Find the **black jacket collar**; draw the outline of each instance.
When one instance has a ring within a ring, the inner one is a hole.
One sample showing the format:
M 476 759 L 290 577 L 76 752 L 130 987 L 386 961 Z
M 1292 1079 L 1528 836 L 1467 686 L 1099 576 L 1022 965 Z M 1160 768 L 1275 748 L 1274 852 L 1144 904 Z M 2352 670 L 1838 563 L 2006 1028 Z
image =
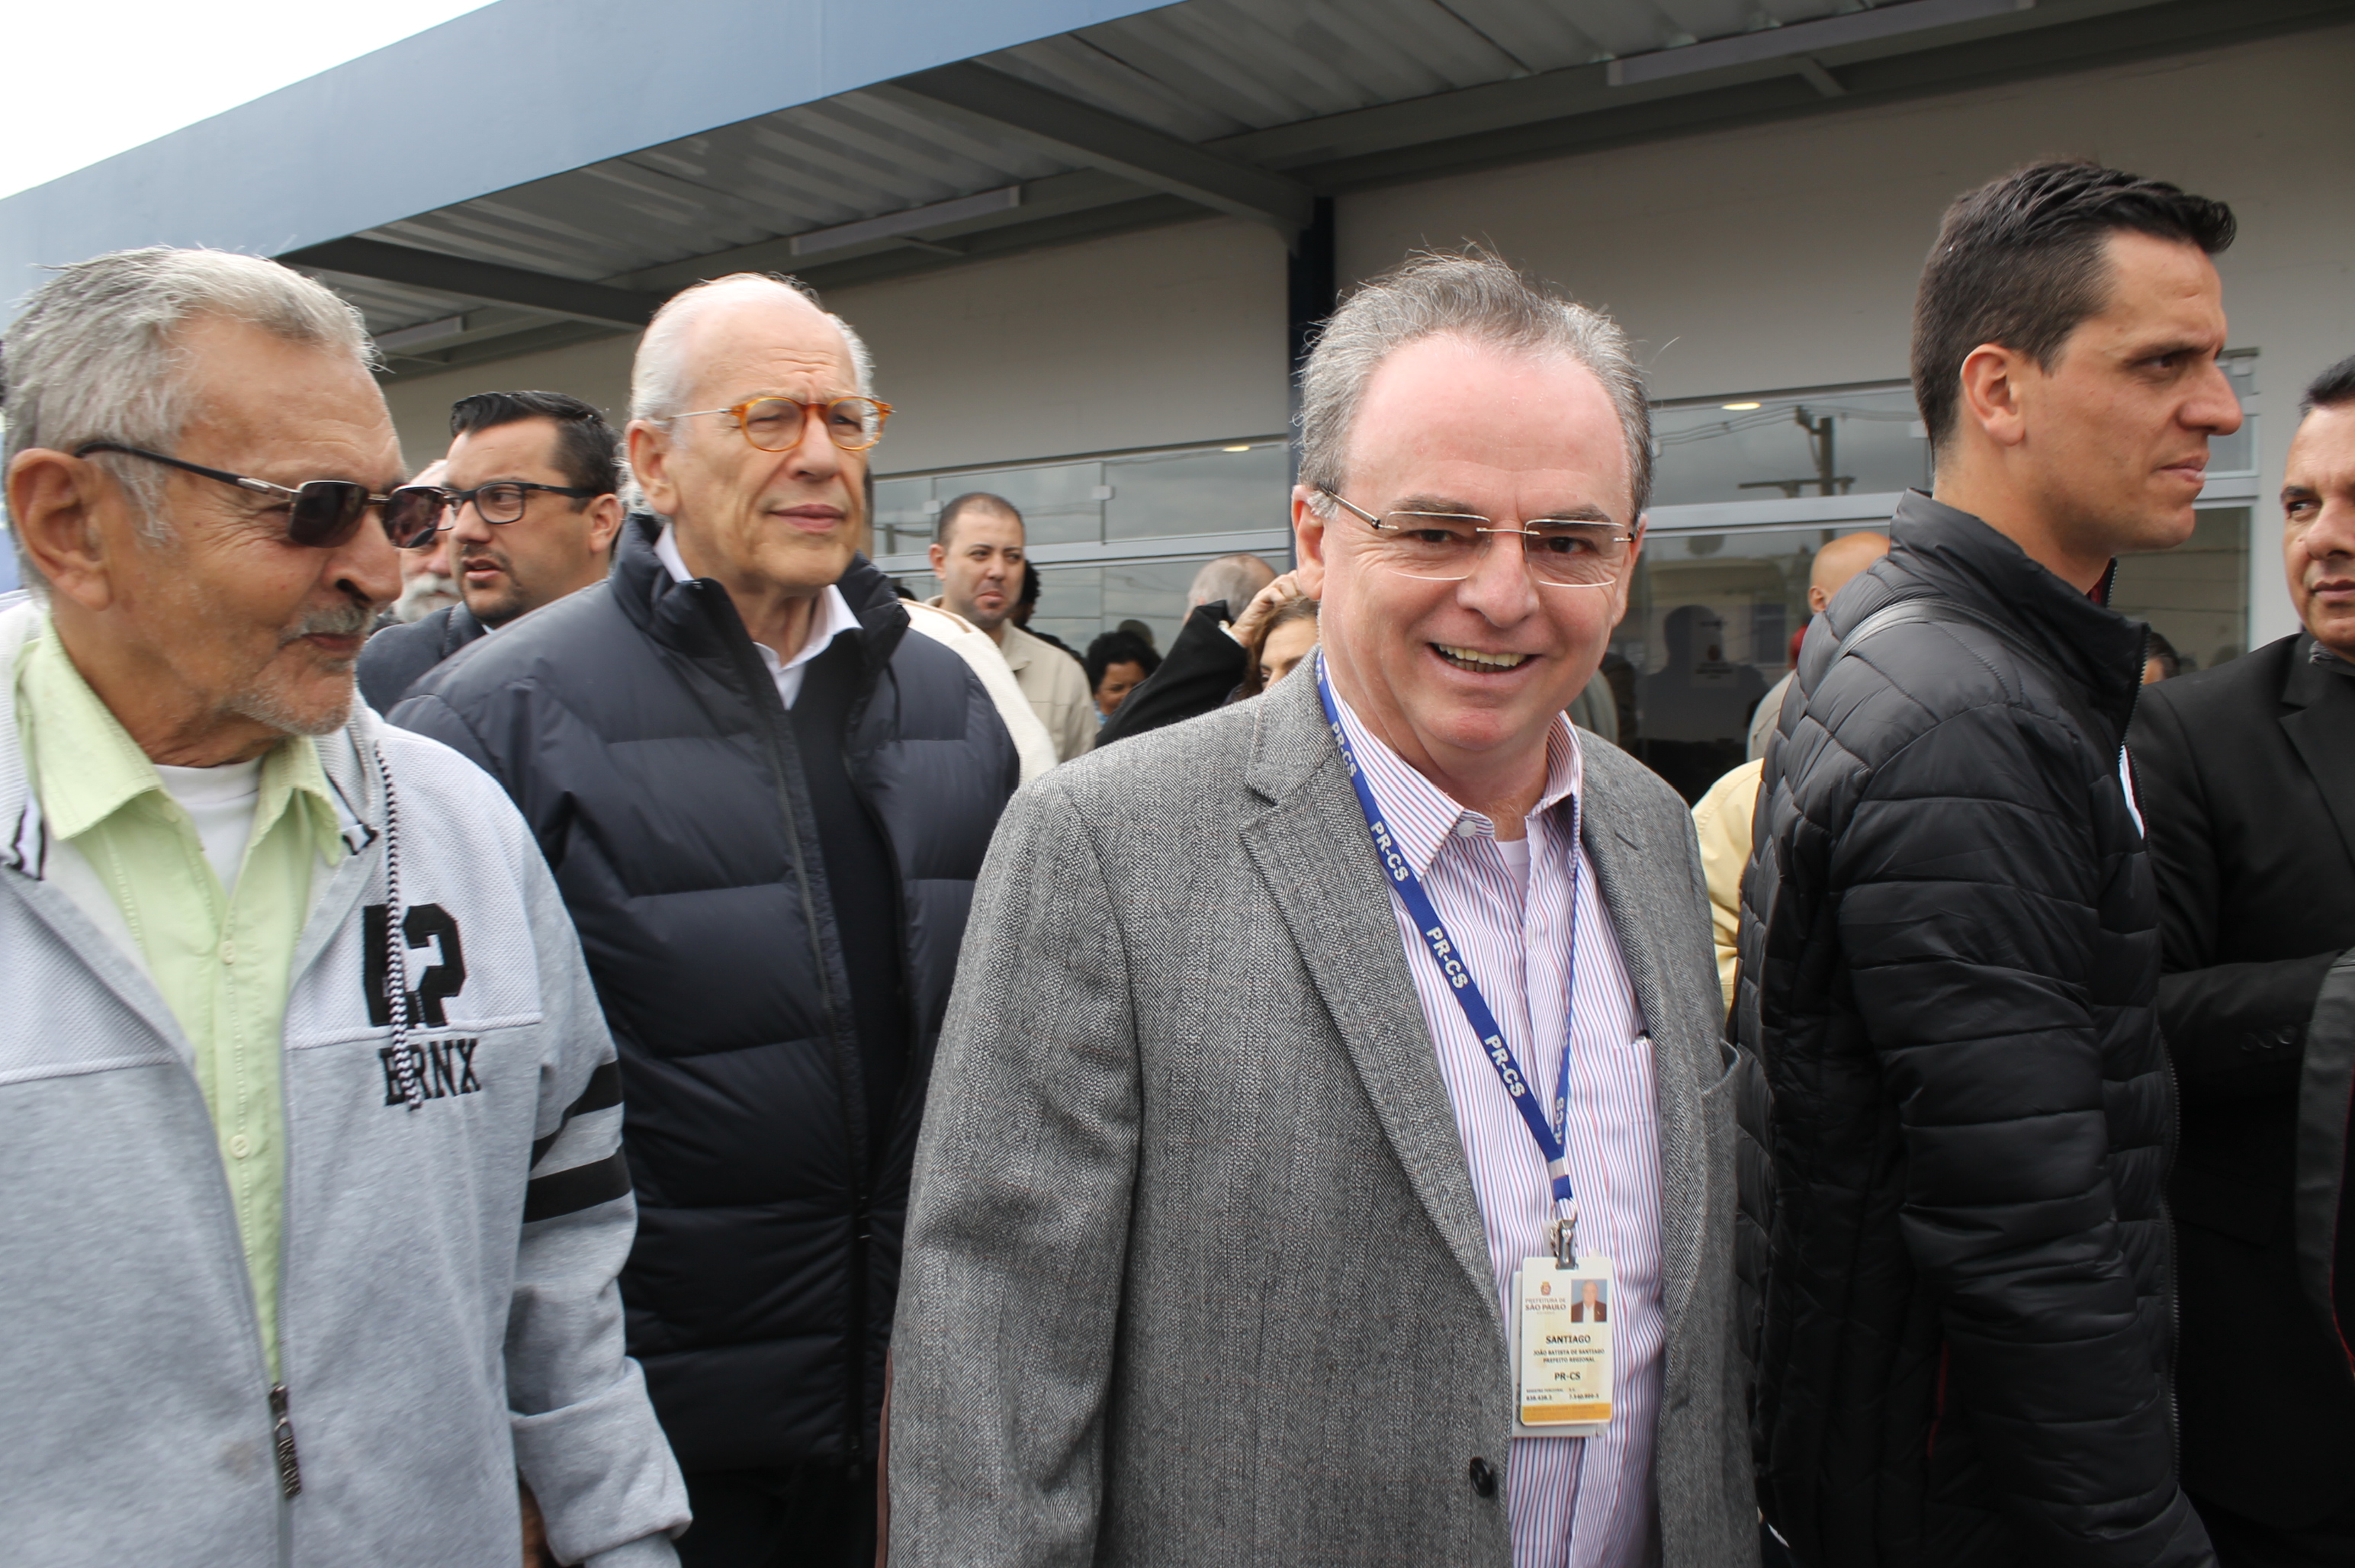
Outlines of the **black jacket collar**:
M 654 549 L 666 519 L 641 511 L 628 517 L 617 541 L 612 577 L 613 591 L 625 615 L 653 640 L 689 657 L 730 663 L 749 654 L 750 640 L 726 591 L 710 579 L 677 581 Z M 862 628 L 859 638 L 866 668 L 873 672 L 888 663 L 909 627 L 909 619 L 888 579 L 861 554 L 856 554 L 837 584 Z
M 1976 517 L 1916 491 L 1906 492 L 1892 517 L 1891 564 L 1894 573 L 1913 578 L 1944 597 L 2005 624 L 2046 657 L 2058 673 L 2078 683 L 2100 712 L 2124 732 L 2139 690 L 2147 628 L 2082 592 L 2026 555 L 2019 545 Z

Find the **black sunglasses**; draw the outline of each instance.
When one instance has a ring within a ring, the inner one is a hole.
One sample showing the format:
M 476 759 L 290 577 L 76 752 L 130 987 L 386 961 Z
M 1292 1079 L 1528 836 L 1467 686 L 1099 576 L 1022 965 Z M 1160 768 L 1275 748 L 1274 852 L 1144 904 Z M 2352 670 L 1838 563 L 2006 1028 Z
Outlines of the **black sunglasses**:
M 159 463 L 261 495 L 286 499 L 290 507 L 285 537 L 294 544 L 310 548 L 338 549 L 348 543 L 356 534 L 365 513 L 372 507 L 380 508 L 380 521 L 389 540 L 400 549 L 416 549 L 432 541 L 446 501 L 443 491 L 432 486 L 402 486 L 387 495 L 372 494 L 363 483 L 341 480 L 313 480 L 292 488 L 263 480 L 200 465 L 158 453 L 109 442 L 92 442 L 77 448 L 72 455 L 80 459 L 96 453 L 117 453 Z

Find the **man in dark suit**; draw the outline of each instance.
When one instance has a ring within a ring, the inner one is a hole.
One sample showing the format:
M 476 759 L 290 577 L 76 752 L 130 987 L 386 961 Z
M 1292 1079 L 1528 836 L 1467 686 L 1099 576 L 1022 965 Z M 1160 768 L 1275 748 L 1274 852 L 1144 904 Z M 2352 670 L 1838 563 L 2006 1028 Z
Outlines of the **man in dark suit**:
M 2345 1185 L 2350 1060 L 2355 1054 L 2355 357 L 2309 388 L 2282 490 L 2287 581 L 2305 629 L 2223 666 L 2145 688 L 2128 741 L 2161 904 L 2164 955 L 2158 1008 L 2181 1093 L 2180 1141 L 2172 1185 L 2181 1311 L 2179 1385 L 2184 1480 L 2226 1566 L 2355 1563 L 2355 1248 L 2339 1215 Z
M 475 393 L 453 404 L 451 414 L 453 441 L 440 482 L 453 501 L 443 517 L 444 538 L 462 601 L 404 626 L 388 627 L 368 641 L 356 667 L 359 690 L 372 707 L 387 714 L 418 679 L 469 644 L 537 608 L 604 580 L 623 518 L 619 438 L 596 408 L 561 392 L 523 391 Z

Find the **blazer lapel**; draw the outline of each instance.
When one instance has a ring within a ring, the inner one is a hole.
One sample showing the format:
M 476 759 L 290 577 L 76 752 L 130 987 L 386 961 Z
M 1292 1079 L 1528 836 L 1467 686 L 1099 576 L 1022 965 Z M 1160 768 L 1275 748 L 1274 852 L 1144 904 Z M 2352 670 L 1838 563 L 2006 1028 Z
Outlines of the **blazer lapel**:
M 2350 859 L 2355 859 L 2355 680 L 2315 667 L 2307 660 L 2312 640 L 2302 638 L 2292 655 L 2292 667 L 2285 682 L 2283 699 L 2294 709 L 2282 717 L 2281 724 L 2307 767 L 2336 823 Z
M 1273 805 L 1241 830 L 1241 837 L 1339 1032 L 1387 1140 L 1435 1227 L 1495 1318 L 1497 1287 L 1459 1133 L 1363 818 L 1317 701 L 1313 677 L 1303 674 L 1284 682 L 1263 702 L 1249 782 Z
M 1583 837 L 1625 964 L 1652 1040 L 1660 1177 L 1661 1289 L 1664 1316 L 1672 1339 L 1699 1276 L 1707 1195 L 1706 1142 L 1700 1106 L 1700 1084 L 1680 1014 L 1668 995 L 1659 965 L 1670 940 L 1656 912 L 1692 896 L 1683 845 L 1646 843 L 1642 825 L 1619 796 L 1606 769 L 1589 765 L 1585 772 Z

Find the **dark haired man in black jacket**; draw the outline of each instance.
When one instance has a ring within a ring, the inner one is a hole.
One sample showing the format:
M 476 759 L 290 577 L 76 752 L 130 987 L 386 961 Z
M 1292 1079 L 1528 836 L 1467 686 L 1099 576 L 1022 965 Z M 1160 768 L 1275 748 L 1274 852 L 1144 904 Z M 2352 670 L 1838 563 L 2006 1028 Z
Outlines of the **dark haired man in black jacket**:
M 2282 496 L 2288 586 L 2305 629 L 2236 660 L 2146 690 L 2130 736 L 2160 903 L 2165 966 L 2158 1004 L 2184 1102 L 2179 1157 L 2169 1192 L 2178 1226 L 2184 1478 L 2228 1568 L 2355 1563 L 2355 1227 L 2347 1224 L 2350 1087 L 2355 1077 L 2355 357 L 2314 382 L 2288 455 Z
M 462 601 L 408 624 L 385 627 L 367 643 L 356 667 L 359 691 L 371 706 L 388 714 L 421 677 L 466 645 L 531 611 L 592 584 L 608 571 L 623 516 L 621 460 L 616 434 L 595 407 L 565 394 L 541 391 L 483 392 L 459 400 L 451 410 L 452 443 L 439 482 L 454 503 L 442 522 Z
M 787 283 L 743 274 L 697 286 L 666 304 L 647 329 L 634 376 L 631 462 L 654 511 L 627 520 L 610 578 L 465 649 L 422 681 L 393 719 L 458 748 L 501 781 L 534 828 L 570 909 L 621 1058 L 628 1158 L 640 1200 L 637 1241 L 621 1283 L 630 1342 L 687 1479 L 695 1521 L 678 1546 L 685 1568 L 873 1562 L 879 1421 L 912 1147 L 975 877 L 1018 770 L 1015 749 L 985 689 L 955 653 L 910 628 L 890 582 L 858 555 L 865 461 L 887 411 L 867 398 L 865 357 L 847 327 Z
M 1919 288 L 1914 384 L 1938 455 L 1936 498 L 1909 494 L 1894 515 L 1890 556 L 1850 582 L 1812 627 L 1767 757 L 1757 848 L 1745 878 L 1736 1024 L 1771 1083 L 1774 1197 L 1757 1417 L 1763 1510 L 1807 1565 L 2202 1564 L 2214 1559 L 2177 1480 L 2171 1392 L 2169 1235 L 2162 1192 L 2172 1118 L 2157 1020 L 2158 909 L 2120 751 L 2143 668 L 2143 630 L 2101 603 L 2116 552 L 2172 547 L 2190 535 L 2211 438 L 2239 427 L 2239 409 L 2216 362 L 2226 331 L 2212 254 L 2231 240 L 2230 212 L 2168 186 L 2083 164 L 2034 166 L 1964 197 L 1948 212 Z

